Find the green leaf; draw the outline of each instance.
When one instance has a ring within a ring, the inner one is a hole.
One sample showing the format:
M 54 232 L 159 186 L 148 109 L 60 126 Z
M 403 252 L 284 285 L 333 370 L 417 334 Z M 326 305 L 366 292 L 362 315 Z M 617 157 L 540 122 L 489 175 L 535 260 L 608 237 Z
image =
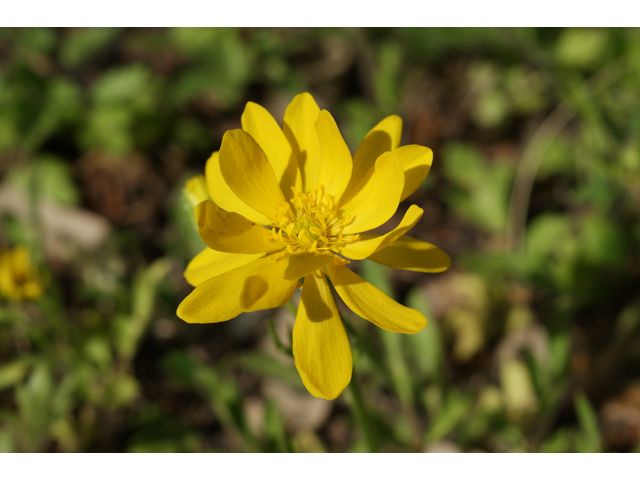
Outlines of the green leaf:
M 594 67 L 600 63 L 604 57 L 607 49 L 608 37 L 608 33 L 605 29 L 585 28 L 567 28 L 562 31 L 555 48 L 555 56 L 558 63 L 566 66 L 579 68 Z
M 343 133 L 345 140 L 348 144 L 351 150 L 355 152 L 360 143 L 375 124 L 374 120 L 379 115 L 375 107 L 361 99 L 353 99 L 344 102 L 342 116 L 345 120 L 345 126 L 340 128 Z
M 0 152 L 6 151 L 14 147 L 20 141 L 20 132 L 16 121 L 11 114 L 11 112 L 5 111 L 4 112 L 0 110 Z M 2 89 L 2 85 L 0 83 L 0 89 Z
M 503 362 L 500 366 L 500 381 L 502 388 L 505 405 L 510 415 L 515 419 L 534 411 L 537 407 L 537 401 L 532 380 L 528 369 L 524 362 L 517 359 L 511 359 Z
M 571 349 L 571 340 L 567 331 L 561 331 L 551 337 L 550 343 L 551 365 L 554 378 L 562 378 L 568 372 Z
M 127 107 L 119 106 L 106 106 L 96 108 L 88 117 L 85 128 L 81 134 L 81 142 L 84 148 L 88 150 L 94 149 L 107 151 L 114 154 L 125 154 L 133 149 L 134 141 L 131 135 L 131 130 L 133 122 L 133 117 Z
M 598 424 L 597 415 L 588 399 L 584 393 L 580 393 L 574 396 L 574 406 L 580 427 L 580 433 L 576 440 L 576 445 L 579 452 L 584 453 L 596 453 L 601 452 L 603 448 Z
M 449 190 L 448 195 L 448 200 L 457 213 L 473 223 L 492 232 L 503 232 L 506 223 L 510 190 L 513 176 L 513 166 L 496 162 L 490 164 L 486 162 L 480 152 L 475 148 L 465 144 L 451 143 L 445 147 L 443 155 L 443 163 L 445 176 L 456 187 Z
M 407 365 L 405 355 L 404 336 L 396 333 L 383 330 L 379 330 L 378 333 L 383 343 L 385 360 L 391 377 L 391 381 L 403 407 L 410 407 L 413 403 L 413 395 L 412 376 Z M 389 275 L 392 269 L 369 260 L 365 259 L 361 263 L 363 278 L 393 298 L 394 294 L 389 279 Z
M 93 336 L 93 337 L 86 339 L 83 348 L 84 358 L 90 361 L 102 371 L 106 371 L 110 366 L 112 358 L 110 347 L 107 339 L 101 336 Z
M 564 290 L 569 289 L 574 283 L 574 269 L 578 248 L 577 239 L 572 228 L 570 217 L 556 214 L 543 214 L 536 217 L 529 225 L 526 234 L 526 262 L 530 272 L 549 282 L 555 287 Z
M 426 296 L 416 287 L 410 291 L 407 297 L 406 305 L 421 312 L 428 320 L 427 326 L 424 330 L 406 338 L 407 354 L 412 363 L 416 366 L 421 375 L 433 380 L 438 380 L 441 378 L 444 364 L 444 355 L 443 340 L 438 322 L 434 319 L 428 304 Z
M 57 385 L 55 393 L 51 401 L 52 421 L 54 422 L 69 413 L 74 408 L 76 399 L 76 394 L 79 384 L 79 379 L 72 370 L 71 372 L 67 373 L 63 380 Z
M 509 100 L 503 91 L 497 89 L 492 91 L 486 92 L 478 98 L 473 111 L 473 118 L 481 127 L 489 129 L 497 127 L 506 119 L 510 112 L 510 105 Z
M 278 378 L 285 381 L 289 384 L 302 390 L 305 390 L 297 370 L 291 365 L 284 365 L 272 356 L 259 352 L 246 352 L 233 357 L 233 363 L 237 364 L 248 371 L 258 375 Z
M 570 451 L 571 445 L 571 433 L 566 429 L 562 428 L 552 433 L 552 434 L 540 447 L 540 452 L 547 453 L 566 453 Z
M 135 105 L 147 103 L 150 93 L 149 86 L 151 78 L 150 72 L 143 66 L 134 64 L 111 70 L 100 77 L 91 87 L 93 99 L 97 104 L 109 105 L 117 103 L 122 104 L 127 104 L 131 102 Z
M 26 383 L 16 389 L 16 400 L 22 432 L 21 433 L 29 450 L 31 451 L 35 450 L 45 441 L 48 436 L 48 431 L 52 418 L 52 411 L 51 398 L 54 392 L 53 380 L 48 368 L 43 364 L 38 364 L 33 370 Z
M 468 395 L 455 391 L 451 391 L 447 396 L 444 408 L 439 413 L 436 418 L 432 419 L 432 423 L 426 434 L 425 441 L 429 443 L 435 442 L 441 439 L 451 432 L 466 416 L 469 412 L 472 405 L 472 400 Z
M 223 376 L 210 366 L 198 361 L 183 353 L 175 352 L 167 356 L 165 360 L 165 367 L 170 374 L 181 383 L 197 387 L 209 401 L 213 411 L 225 428 L 240 436 L 247 450 L 257 450 L 257 443 L 245 417 L 243 399 L 235 382 Z
M 55 30 L 52 28 L 46 28 L 40 27 L 38 28 L 27 28 L 21 29 L 19 39 L 22 46 L 44 53 L 48 53 L 55 47 Z
M 105 394 L 106 400 L 109 405 L 124 407 L 131 405 L 135 398 L 140 392 L 141 388 L 135 377 L 126 374 L 124 375 L 118 375 L 109 386 Z
M 172 83 L 171 96 L 175 102 L 179 104 L 202 97 L 208 98 L 217 104 L 227 107 L 238 101 L 243 89 L 250 79 L 254 65 L 252 61 L 252 53 L 240 37 L 239 32 L 235 29 L 219 28 L 217 29 L 201 29 L 171 30 L 180 48 L 193 59 L 192 67 L 184 70 L 180 76 Z
M 548 149 L 542 158 L 537 174 L 537 179 L 543 179 L 551 177 L 553 175 L 564 175 L 569 176 L 575 172 L 573 140 L 560 135 L 550 144 Z
M 21 382 L 26 375 L 29 365 L 27 361 L 20 359 L 21 360 L 16 360 L 10 363 L 6 363 L 0 367 L 0 390 L 13 386 Z
M 195 28 L 180 27 L 176 28 L 171 28 L 168 33 L 173 44 L 185 54 L 192 55 L 203 53 L 211 49 L 212 45 L 216 45 L 221 37 L 227 33 L 223 30 L 228 30 L 230 29 L 207 28 Z
M 270 449 L 276 452 L 287 453 L 291 451 L 288 440 L 283 417 L 278 410 L 276 403 L 272 399 L 267 399 L 265 406 L 264 428 L 267 439 L 271 447 Z
M 130 315 L 122 315 L 116 318 L 114 322 L 116 345 L 120 357 L 128 360 L 132 358 L 135 353 L 139 340 L 145 332 L 151 320 L 153 312 L 157 290 L 171 268 L 171 262 L 169 258 L 162 258 L 157 260 L 145 269 L 137 274 L 134 283 L 132 293 L 132 310 Z
M 377 59 L 377 67 L 374 73 L 373 80 L 377 102 L 383 112 L 392 113 L 396 110 L 399 102 L 399 84 L 403 55 L 403 51 L 400 45 L 396 42 L 386 41 L 379 47 Z
M 35 151 L 63 125 L 70 123 L 82 116 L 83 111 L 80 90 L 76 84 L 64 78 L 54 78 L 46 84 L 46 92 L 44 100 L 37 110 L 35 121 L 30 122 L 22 141 L 24 148 L 31 151 Z
M 625 254 L 626 250 L 622 233 L 617 223 L 605 217 L 592 215 L 581 218 L 581 233 L 579 247 L 584 258 L 588 263 L 613 268 L 621 267 L 625 262 L 626 255 Z
M 512 108 L 515 112 L 525 114 L 530 114 L 538 112 L 548 107 L 550 100 L 546 90 L 547 90 L 551 82 L 549 76 L 539 71 L 522 66 L 514 66 L 507 71 L 504 80 L 505 89 L 507 90 Z
M 0 453 L 13 453 L 16 451 L 13 436 L 11 431 L 3 429 L 4 430 L 0 430 Z
M 73 172 L 68 163 L 57 157 L 50 155 L 44 155 L 37 157 L 28 164 L 11 169 L 6 178 L 7 184 L 18 188 L 27 193 L 35 190 L 40 200 L 51 200 L 61 205 L 78 205 L 80 196 L 78 189 L 73 179 Z
M 451 182 L 460 187 L 467 189 L 477 189 L 483 180 L 484 174 L 484 158 L 476 148 L 466 144 L 458 143 L 451 143 L 446 145 L 444 149 L 442 162 L 445 175 Z
M 198 434 L 186 428 L 184 424 L 177 419 L 162 412 L 156 405 L 152 404 L 140 412 L 135 422 L 132 434 L 128 441 L 127 452 L 138 453 L 163 453 L 186 452 L 196 452 L 200 450 L 201 439 Z
M 65 67 L 75 67 L 79 65 L 92 57 L 95 57 L 98 52 L 108 46 L 108 44 L 116 38 L 120 32 L 122 28 L 102 27 L 93 27 L 89 28 L 77 28 L 70 31 L 65 37 L 59 53 L 61 62 Z

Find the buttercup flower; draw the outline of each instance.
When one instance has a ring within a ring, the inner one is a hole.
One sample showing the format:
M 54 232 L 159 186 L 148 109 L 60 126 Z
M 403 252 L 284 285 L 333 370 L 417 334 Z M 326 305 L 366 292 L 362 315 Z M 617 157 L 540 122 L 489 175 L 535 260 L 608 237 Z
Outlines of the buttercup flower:
M 28 250 L 23 246 L 16 246 L 15 248 L 0 252 L 0 295 L 12 300 L 35 300 L 42 296 L 45 286 L 45 282 L 43 277 L 38 271 L 36 267 L 32 264 Z
M 295 97 L 285 112 L 282 129 L 264 108 L 254 103 L 248 103 L 242 116 L 242 130 L 226 131 L 219 151 L 212 154 L 206 165 L 205 176 L 193 179 L 187 185 L 188 197 L 200 202 L 194 210 L 200 235 L 207 247 L 190 262 L 185 272 L 186 280 L 196 288 L 178 307 L 177 316 L 190 323 L 226 322 L 243 312 L 279 307 L 290 299 L 296 288 L 303 287 L 293 332 L 293 352 L 295 364 L 307 389 L 316 397 L 333 399 L 340 395 L 352 377 L 352 358 L 350 345 L 329 285 L 328 279 L 347 306 L 358 315 L 389 331 L 414 334 L 424 329 L 428 321 L 418 311 L 402 306 L 348 268 L 349 260 L 369 259 L 387 266 L 423 272 L 441 272 L 451 266 L 448 255 L 433 245 L 404 235 L 421 217 L 424 210 L 413 204 L 398 226 L 387 234 L 366 234 L 390 219 L 399 206 L 424 180 L 431 166 L 432 151 L 419 145 L 399 146 L 403 121 L 395 115 L 385 118 L 369 132 L 352 158 L 333 118 L 326 109 L 321 111 L 310 94 L 304 93 Z

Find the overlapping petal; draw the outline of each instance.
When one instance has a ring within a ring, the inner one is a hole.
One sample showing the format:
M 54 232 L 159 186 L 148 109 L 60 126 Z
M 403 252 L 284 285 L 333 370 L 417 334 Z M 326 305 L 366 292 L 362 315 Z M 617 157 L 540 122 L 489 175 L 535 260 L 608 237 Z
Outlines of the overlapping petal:
M 367 192 L 363 192 L 363 188 L 366 186 L 374 172 L 375 163 L 378 157 L 384 153 L 390 151 L 394 151 L 400 143 L 402 130 L 402 121 L 400 117 L 396 115 L 391 115 L 384 119 L 371 129 L 359 146 L 353 158 L 353 167 L 351 180 L 345 194 L 345 201 L 356 195 L 366 195 Z
M 209 196 L 213 202 L 225 210 L 231 212 L 235 212 L 257 224 L 266 225 L 271 222 L 265 215 L 254 209 L 241 200 L 230 188 L 222 176 L 220 166 L 220 152 L 214 152 L 207 161 L 205 168 L 205 175 Z
M 198 232 L 202 240 L 209 248 L 222 252 L 245 254 L 255 254 L 282 250 L 286 247 L 282 242 L 273 238 L 270 230 L 254 223 L 234 212 L 227 212 L 219 207 L 209 200 L 205 200 L 198 205 L 194 211 L 198 227 Z
M 188 201 L 194 209 L 200 202 L 209 199 L 206 183 L 204 175 L 198 175 L 188 180 L 185 185 L 184 193 Z
M 343 230 L 344 234 L 358 233 L 376 228 L 391 218 L 397 209 L 404 186 L 404 174 L 402 165 L 397 157 L 391 152 L 387 152 L 376 159 L 375 171 L 369 181 L 371 186 L 366 197 L 351 198 L 342 205 L 343 212 L 355 218 Z
M 318 138 L 316 133 L 315 126 L 320 110 L 317 104 L 311 95 L 307 93 L 296 95 L 285 111 L 283 126 L 283 131 L 290 144 L 297 161 L 302 178 L 301 190 L 307 192 L 316 189 L 320 172 L 320 152 Z
M 381 264 L 395 268 L 428 273 L 437 273 L 445 271 L 451 267 L 451 259 L 448 254 L 432 244 L 407 236 L 402 236 L 384 248 L 372 254 L 369 259 Z
M 298 280 L 284 280 L 284 272 L 289 264 L 283 259 L 274 262 L 271 256 L 266 256 L 200 283 L 189 296 L 187 296 L 179 306 L 177 312 L 178 317 L 189 323 L 214 323 L 229 320 L 244 312 L 280 307 L 290 299 L 297 286 Z
M 242 127 L 245 132 L 249 133 L 262 149 L 271 164 L 282 191 L 288 200 L 292 194 L 291 186 L 296 186 L 296 181 L 301 181 L 296 157 L 293 153 L 291 145 L 273 116 L 263 107 L 253 102 L 248 102 L 241 117 Z
M 318 184 L 323 186 L 325 193 L 332 195 L 336 203 L 339 201 L 350 180 L 352 171 L 352 159 L 349 149 L 340 133 L 335 121 L 331 115 L 327 110 L 322 110 L 319 115 L 315 125 L 317 135 L 320 147 L 320 156 L 321 162 L 318 180 Z
M 350 259 L 359 260 L 367 258 L 379 250 L 383 249 L 399 238 L 412 228 L 419 221 L 423 214 L 423 210 L 415 205 L 412 205 L 407 211 L 399 225 L 392 231 L 382 235 L 370 234 L 362 234 L 359 241 L 349 244 L 342 245 L 336 248 L 336 252 Z
M 394 150 L 394 154 L 398 157 L 402 164 L 405 175 L 405 182 L 403 191 L 401 197 L 401 201 L 405 199 L 410 195 L 422 184 L 430 170 L 433 158 L 433 152 L 429 148 L 418 145 L 408 145 Z
M 189 284 L 195 287 L 201 283 L 213 277 L 223 274 L 248 263 L 263 256 L 263 253 L 253 254 L 234 254 L 216 251 L 207 247 L 194 257 L 189 263 L 184 273 L 185 278 Z
M 338 294 L 349 308 L 358 315 L 370 321 L 379 327 L 392 332 L 413 334 L 423 330 L 427 324 L 427 320 L 420 312 L 406 307 L 396 302 L 383 292 L 360 277 L 345 266 L 340 266 L 330 263 L 327 268 L 330 279 Z
M 296 280 L 304 277 L 327 265 L 335 259 L 335 257 L 331 255 L 325 255 L 317 253 L 300 253 L 302 254 L 291 255 L 287 255 L 283 261 L 287 262 L 288 264 L 284 272 L 284 278 L 288 280 Z
M 334 399 L 341 394 L 350 381 L 352 373 L 352 355 L 348 339 L 329 286 L 324 276 L 309 275 L 305 279 L 300 302 L 293 331 L 293 352 L 295 364 L 305 386 L 312 395 L 330 400 Z
M 250 135 L 242 130 L 232 130 L 226 132 L 223 138 L 220 153 L 220 170 L 223 178 L 232 191 L 246 204 L 264 215 L 272 221 L 276 219 L 279 212 L 286 202 L 278 183 L 273 169 L 262 149 Z

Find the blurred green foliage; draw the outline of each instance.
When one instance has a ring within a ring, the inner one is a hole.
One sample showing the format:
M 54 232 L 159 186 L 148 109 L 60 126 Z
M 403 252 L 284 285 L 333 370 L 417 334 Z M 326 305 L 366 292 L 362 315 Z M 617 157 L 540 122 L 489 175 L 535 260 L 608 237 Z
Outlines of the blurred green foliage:
M 640 249 L 640 29 L 204 29 L 36 28 L 0 30 L 0 248 L 24 243 L 52 279 L 43 298 L 31 303 L 0 301 L 0 451 L 119 451 L 142 452 L 209 451 L 364 451 L 375 447 L 385 451 L 637 451 L 639 444 L 638 373 Z M 175 307 L 191 289 L 181 277 L 185 264 L 202 249 L 189 205 L 181 192 L 185 180 L 202 169 L 227 129 L 238 128 L 244 103 L 256 100 L 280 119 L 289 100 L 300 91 L 308 91 L 335 116 L 351 150 L 384 115 L 399 114 L 404 120 L 403 144 L 422 143 L 434 149 L 434 166 L 424 186 L 407 200 L 425 209 L 425 217 L 410 234 L 438 245 L 453 257 L 453 271 L 436 275 L 399 272 L 366 260 L 355 266 L 363 277 L 397 300 L 424 313 L 430 321 L 425 330 L 411 337 L 381 331 L 355 317 L 346 320 L 353 351 L 356 388 L 331 404 L 309 397 L 290 358 L 292 315 L 284 311 L 247 314 L 223 325 L 185 325 L 175 317 Z M 366 408 L 363 418 L 353 416 L 349 407 L 358 395 Z

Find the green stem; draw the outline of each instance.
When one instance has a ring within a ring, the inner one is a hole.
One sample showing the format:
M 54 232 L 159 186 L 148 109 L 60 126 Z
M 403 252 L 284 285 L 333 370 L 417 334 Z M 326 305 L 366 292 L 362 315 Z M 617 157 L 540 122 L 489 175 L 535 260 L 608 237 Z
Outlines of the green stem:
M 375 365 L 379 370 L 385 372 L 385 375 L 388 375 L 387 367 L 382 358 L 377 352 L 371 343 L 355 329 L 350 320 L 347 316 L 341 314 L 341 318 L 348 334 L 355 339 L 356 344 L 361 350 Z
M 348 394 L 350 408 L 357 424 L 364 435 L 368 451 L 374 453 L 379 452 L 377 437 L 372 419 L 366 410 L 361 390 L 354 372 L 351 381 L 348 386 L 349 396 Z M 379 356 L 375 355 L 372 350 L 369 350 L 371 346 L 361 337 L 351 323 L 348 317 L 341 315 L 344 326 L 351 336 L 355 338 L 357 343 L 364 351 L 368 353 L 371 359 L 382 368 L 385 368 L 380 360 Z
M 292 357 L 293 355 L 292 348 L 285 345 L 281 341 L 276 333 L 274 324 L 272 320 L 269 320 L 268 325 L 269 332 L 272 339 L 277 349 L 282 352 Z
M 297 312 L 298 308 L 293 302 L 293 300 L 290 300 L 284 305 L 288 312 L 292 314 L 294 318 L 297 316 Z
M 348 386 L 350 407 L 357 423 L 364 434 L 367 446 L 367 450 L 371 453 L 378 453 L 379 450 L 378 445 L 377 436 L 375 431 L 374 424 L 365 407 L 362 395 L 357 379 L 353 376 Z

